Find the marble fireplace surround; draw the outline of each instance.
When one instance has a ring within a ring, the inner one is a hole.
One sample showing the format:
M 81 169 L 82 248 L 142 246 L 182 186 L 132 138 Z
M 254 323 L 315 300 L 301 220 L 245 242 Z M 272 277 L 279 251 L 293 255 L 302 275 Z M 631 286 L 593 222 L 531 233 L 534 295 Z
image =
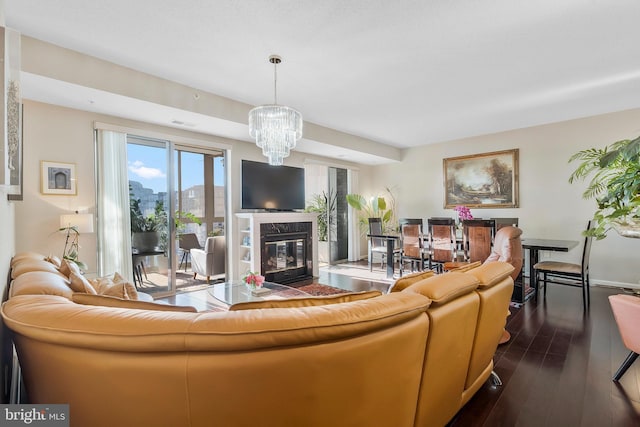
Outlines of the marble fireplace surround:
M 307 263 L 309 272 L 312 277 L 317 277 L 319 273 L 318 266 L 318 244 L 317 213 L 293 212 L 243 212 L 235 214 L 238 219 L 248 220 L 250 239 L 252 243 L 251 248 L 252 271 L 261 271 L 263 250 L 262 246 L 263 238 L 261 230 L 265 230 L 272 236 L 279 230 L 287 230 L 286 224 L 303 223 L 311 223 L 311 233 L 310 240 L 307 251 L 308 262 Z

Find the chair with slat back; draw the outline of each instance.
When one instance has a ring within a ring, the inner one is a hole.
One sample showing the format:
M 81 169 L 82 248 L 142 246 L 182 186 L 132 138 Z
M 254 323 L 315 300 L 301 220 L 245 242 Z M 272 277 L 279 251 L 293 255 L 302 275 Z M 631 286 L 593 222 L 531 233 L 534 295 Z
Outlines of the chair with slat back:
M 409 262 L 411 266 L 411 271 L 423 271 L 427 261 L 428 255 L 424 248 L 424 241 L 422 229 L 423 222 L 422 219 L 411 219 L 405 218 L 399 220 L 400 236 L 401 240 L 400 245 L 400 277 L 403 273 L 405 263 Z
M 491 255 L 495 226 L 495 221 L 491 219 L 487 220 L 483 219 L 474 219 L 470 220 L 463 220 L 463 246 L 465 261 L 470 262 L 474 262 L 478 261 L 483 262 Z
M 428 250 L 429 258 L 429 269 L 437 268 L 441 273 L 443 264 L 447 262 L 455 261 L 457 254 L 457 242 L 455 230 L 456 226 L 454 218 L 429 218 L 427 221 L 428 226 L 429 242 Z

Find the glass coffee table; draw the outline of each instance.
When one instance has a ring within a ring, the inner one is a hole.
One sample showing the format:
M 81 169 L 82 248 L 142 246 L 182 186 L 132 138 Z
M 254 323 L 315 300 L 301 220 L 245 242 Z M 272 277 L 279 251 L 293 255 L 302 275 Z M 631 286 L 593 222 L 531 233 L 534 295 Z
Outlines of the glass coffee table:
M 280 284 L 269 282 L 264 282 L 262 288 L 262 293 L 254 292 L 243 280 L 235 280 L 213 285 L 208 289 L 208 293 L 216 299 L 230 306 L 234 304 L 245 302 L 292 298 L 309 296 L 309 294 L 296 288 Z

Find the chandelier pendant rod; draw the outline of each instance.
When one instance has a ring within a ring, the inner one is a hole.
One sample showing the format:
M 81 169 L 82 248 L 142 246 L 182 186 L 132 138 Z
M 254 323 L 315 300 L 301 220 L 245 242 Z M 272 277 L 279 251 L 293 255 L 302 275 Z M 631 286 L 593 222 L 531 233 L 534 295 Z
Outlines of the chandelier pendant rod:
M 281 57 L 277 55 L 272 55 L 269 57 L 269 61 L 273 64 L 274 64 L 274 105 L 277 105 L 277 66 L 281 61 Z

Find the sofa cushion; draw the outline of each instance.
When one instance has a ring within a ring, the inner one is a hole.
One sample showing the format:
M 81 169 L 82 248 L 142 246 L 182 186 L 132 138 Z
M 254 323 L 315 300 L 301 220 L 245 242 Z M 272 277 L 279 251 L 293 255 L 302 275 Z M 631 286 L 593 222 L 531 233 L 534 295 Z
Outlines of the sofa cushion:
M 367 291 L 361 292 L 345 293 L 327 296 L 295 298 L 280 300 L 269 300 L 245 302 L 234 304 L 229 307 L 229 311 L 233 311 L 253 309 L 283 308 L 319 306 L 333 304 L 343 303 L 362 300 L 377 297 L 383 294 L 379 291 Z
M 476 289 L 479 283 L 477 278 L 467 273 L 451 272 L 438 275 L 417 282 L 405 289 L 405 292 L 413 292 L 421 294 L 431 299 L 434 306 L 448 302 L 472 291 Z
M 466 272 L 476 268 L 480 266 L 483 263 L 480 261 L 475 261 L 475 262 L 462 265 L 454 269 L 449 270 L 449 272 Z
M 97 294 L 111 296 L 131 300 L 138 300 L 138 294 L 135 286 L 122 277 L 117 271 L 112 277 L 104 277 L 88 280 L 95 290 Z
M 100 306 L 121 308 L 147 310 L 162 311 L 189 312 L 197 312 L 196 308 L 191 306 L 180 306 L 156 303 L 152 302 L 124 299 L 111 296 L 80 293 L 74 293 L 71 300 L 76 303 L 86 305 Z
M 50 255 L 46 257 L 45 256 L 45 261 L 49 262 L 58 268 L 61 266 L 61 259 L 58 257 L 54 255 Z
M 81 274 L 80 270 L 77 264 L 73 262 L 66 259 L 62 259 L 60 264 L 59 271 L 67 277 L 69 277 L 72 271 L 78 274 Z
M 11 269 L 11 278 L 14 279 L 23 274 L 27 272 L 34 271 L 38 271 L 47 272 L 62 276 L 62 275 L 55 266 L 51 263 L 44 260 L 37 259 L 33 258 L 24 258 L 14 263 Z
M 508 263 L 500 261 L 496 261 L 482 265 L 465 273 L 476 277 L 479 282 L 478 288 L 482 289 L 492 287 L 507 277 L 509 277 L 514 270 L 514 267 Z
M 20 252 L 12 257 L 10 265 L 13 268 L 14 264 L 25 259 L 31 259 L 44 260 L 45 256 L 39 253 L 35 252 Z
M 416 282 L 433 276 L 436 274 L 430 270 L 426 270 L 409 274 L 399 278 L 395 282 L 390 289 L 389 292 L 397 292 L 401 291 Z
M 70 299 L 73 293 L 69 285 L 69 280 L 60 274 L 42 271 L 30 271 L 24 273 L 12 280 L 10 290 L 10 296 L 25 295 L 56 295 L 65 297 Z
M 82 274 L 78 274 L 72 271 L 69 277 L 70 283 L 70 288 L 75 292 L 91 294 L 95 294 L 97 293 L 93 287 L 89 282 Z

